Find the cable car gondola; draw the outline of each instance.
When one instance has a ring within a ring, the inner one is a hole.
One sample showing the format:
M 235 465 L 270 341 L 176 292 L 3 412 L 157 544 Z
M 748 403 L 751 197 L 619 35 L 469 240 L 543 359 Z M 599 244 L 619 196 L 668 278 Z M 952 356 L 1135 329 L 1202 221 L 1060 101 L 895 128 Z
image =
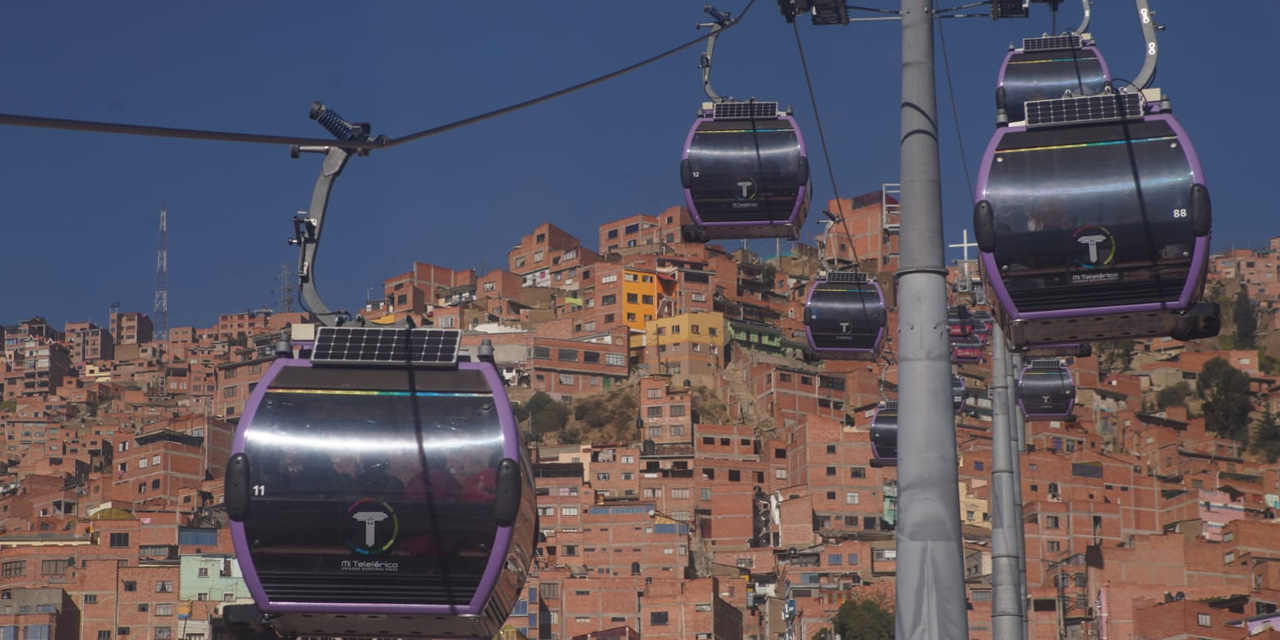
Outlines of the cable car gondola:
M 1032 360 L 1022 369 L 1017 385 L 1017 395 L 1019 404 L 1027 420 L 1048 420 L 1065 418 L 1071 415 L 1075 400 L 1075 385 L 1067 366 L 1056 359 Z
M 999 129 L 988 147 L 979 176 L 975 220 L 982 264 L 996 314 L 1015 348 L 1039 344 L 1057 344 L 1166 335 L 1184 340 L 1217 335 L 1218 305 L 1199 303 L 1207 271 L 1211 209 L 1200 166 L 1186 133 L 1154 93 L 1107 93 L 1095 96 L 1029 101 L 1025 121 Z
M 811 195 L 808 161 L 803 137 L 794 118 L 778 109 L 778 102 L 724 101 L 704 103 L 686 139 L 680 172 L 686 203 L 695 224 L 685 228 L 685 235 L 691 240 L 755 238 L 779 238 L 796 239 L 806 218 Z
M 498 371 L 490 361 L 466 361 L 457 355 L 460 332 L 452 330 L 321 327 L 309 357 L 277 359 L 252 393 L 237 430 L 226 482 L 232 540 L 257 610 L 269 617 L 276 633 L 284 635 L 491 638 L 497 633 L 520 594 L 532 558 L 536 532 L 531 467 Z
M 970 340 L 970 341 L 953 342 L 951 346 L 952 354 L 952 361 L 959 364 L 971 364 L 981 362 L 983 347 L 982 343 Z
M 966 386 L 962 377 L 954 373 L 952 381 L 952 397 L 954 410 L 957 414 L 961 413 L 967 401 Z
M 1110 73 L 1105 61 L 1095 44 L 1079 33 L 1064 34 L 1023 39 L 1023 47 L 1009 51 L 1002 65 L 997 84 L 997 108 L 1005 113 L 1008 121 L 1021 121 L 1025 119 L 1025 103 L 1029 101 L 1064 97 L 1064 95 L 1085 96 L 1101 94 L 1111 81 Z
M 872 466 L 896 466 L 898 454 L 898 400 L 889 400 L 881 403 L 875 410 L 870 430 L 870 437 L 873 454 Z
M 831 272 L 819 277 L 810 287 L 805 301 L 804 322 L 809 345 L 820 357 L 828 359 L 845 359 L 874 360 L 883 343 L 886 323 L 886 308 L 882 290 L 877 281 L 860 272 Z

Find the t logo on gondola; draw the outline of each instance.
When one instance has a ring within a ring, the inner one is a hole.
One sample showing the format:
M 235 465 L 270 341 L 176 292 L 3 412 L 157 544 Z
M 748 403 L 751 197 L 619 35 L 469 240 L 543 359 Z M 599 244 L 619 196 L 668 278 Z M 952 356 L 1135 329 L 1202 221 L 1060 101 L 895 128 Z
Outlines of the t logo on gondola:
M 1084 226 L 1077 230 L 1074 235 L 1076 263 L 1088 269 L 1110 264 L 1115 256 L 1116 249 L 1114 237 L 1110 231 L 1103 227 Z
M 754 180 L 750 178 L 744 177 L 736 180 L 736 185 L 740 191 L 734 195 L 741 200 L 753 199 L 756 194 L 756 184 Z
M 388 552 L 395 543 L 399 528 L 398 517 L 390 505 L 385 502 L 366 498 L 357 501 L 348 508 L 349 524 L 346 530 L 347 537 L 346 544 L 353 552 L 364 555 L 378 555 Z

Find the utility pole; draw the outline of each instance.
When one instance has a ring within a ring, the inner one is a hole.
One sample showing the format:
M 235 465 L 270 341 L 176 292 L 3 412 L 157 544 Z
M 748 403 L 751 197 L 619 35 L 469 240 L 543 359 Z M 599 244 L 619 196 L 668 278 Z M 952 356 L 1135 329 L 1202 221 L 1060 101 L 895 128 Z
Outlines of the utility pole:
M 1020 564 L 1018 554 L 1017 527 L 1014 501 L 1015 497 L 1013 463 L 1012 414 L 1016 412 L 1011 383 L 1013 377 L 1010 372 L 1012 362 L 1003 330 L 997 323 L 992 330 L 993 350 L 992 404 L 993 408 L 991 492 L 992 536 L 991 549 L 993 564 L 992 632 L 994 637 L 1003 640 L 1019 640 L 1023 631 L 1022 608 L 1019 602 L 1021 591 L 1018 581 Z
M 1030 638 L 1029 627 L 1029 605 L 1026 560 L 1025 535 L 1025 519 L 1023 513 L 1023 500 L 1021 474 L 1021 455 L 1026 450 L 1025 443 L 1027 435 L 1025 417 L 1017 401 L 1016 386 L 1010 385 L 1010 406 L 1014 420 L 1012 438 L 1013 487 L 1014 491 L 1013 501 L 1015 511 L 1018 517 L 1016 522 L 1018 549 L 1022 615 L 1024 631 L 1023 638 Z M 1013 365 L 1010 378 L 1021 375 L 1023 364 L 1023 356 L 1016 352 L 1012 355 Z
M 898 349 L 901 397 L 911 400 L 900 405 L 898 482 L 899 506 L 897 526 L 896 637 L 905 640 L 968 640 L 959 503 L 954 411 L 951 402 L 951 365 L 947 331 L 945 250 L 942 234 L 941 198 L 934 60 L 934 18 L 930 0 L 901 0 L 902 78 L 900 165 L 902 207 L 898 283 L 900 310 Z

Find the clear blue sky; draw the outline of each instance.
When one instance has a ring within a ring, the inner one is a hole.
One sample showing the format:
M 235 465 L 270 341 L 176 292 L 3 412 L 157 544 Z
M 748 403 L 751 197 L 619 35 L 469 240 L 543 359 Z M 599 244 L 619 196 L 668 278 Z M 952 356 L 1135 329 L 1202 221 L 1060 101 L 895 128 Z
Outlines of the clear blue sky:
M 653 0 L 644 2 L 354 3 L 28 3 L 5 7 L 0 48 L 0 112 L 143 124 L 322 137 L 326 134 L 305 115 L 313 98 L 394 137 L 512 103 L 613 70 L 695 37 L 702 1 Z M 272 304 L 279 266 L 296 262 L 296 251 L 286 245 L 294 212 L 306 208 L 321 158 L 290 159 L 285 147 L 0 127 L 0 229 L 0 324 L 39 314 L 57 323 L 88 318 L 104 325 L 109 304 L 152 312 L 159 208 L 168 203 L 170 326 L 211 325 L 219 314 Z M 597 224 L 637 213 L 653 213 L 682 202 L 677 173 L 681 145 L 699 102 L 698 47 L 608 83 L 518 113 L 352 161 L 335 190 L 317 274 L 330 306 L 356 309 L 367 291 L 419 260 L 456 268 L 505 266 L 505 253 L 538 223 L 550 221 L 595 247 Z M 1277 234 L 1276 128 L 1266 117 L 1278 100 L 1274 78 L 1280 59 L 1271 40 L 1280 12 L 1276 0 L 1234 3 L 1151 0 L 1164 30 L 1157 85 L 1167 92 L 1201 156 L 1215 205 L 1215 247 L 1258 245 Z M 799 21 L 842 196 L 852 196 L 898 180 L 899 29 L 891 22 L 820 28 Z M 750 15 L 717 43 L 714 85 L 721 94 L 777 100 L 793 105 L 815 154 L 815 204 L 805 236 L 818 232 L 817 213 L 832 193 L 817 153 L 817 135 L 791 30 L 771 0 L 759 0 Z M 1037 4 L 1030 20 L 950 19 L 943 24 L 968 167 L 972 176 L 993 128 L 994 80 L 1008 42 L 1050 30 L 1050 12 Z M 946 233 L 951 243 L 971 224 L 971 206 L 939 46 L 938 70 Z M 1136 76 L 1143 53 L 1135 10 L 1127 0 L 1100 0 L 1091 27 L 1116 77 Z M 1068 0 L 1060 14 L 1059 30 L 1078 24 L 1080 6 Z M 896 9 L 893 0 L 868 0 L 864 4 Z M 717 5 L 737 14 L 745 0 Z

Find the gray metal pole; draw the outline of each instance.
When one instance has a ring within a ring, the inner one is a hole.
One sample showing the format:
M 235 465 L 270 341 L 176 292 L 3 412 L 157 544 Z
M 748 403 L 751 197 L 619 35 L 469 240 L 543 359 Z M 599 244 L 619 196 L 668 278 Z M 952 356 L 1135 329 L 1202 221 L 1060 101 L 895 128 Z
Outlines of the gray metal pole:
M 1014 510 L 1014 477 L 1012 465 L 1012 428 L 1010 375 L 1011 359 L 1003 331 L 998 325 L 993 328 L 992 339 L 994 343 L 993 353 L 992 402 L 993 409 L 991 490 L 992 538 L 991 546 L 993 566 L 992 581 L 992 637 L 1001 640 L 1016 640 L 1021 637 L 1023 627 L 1018 580 L 1019 568 L 1016 517 Z
M 1020 576 L 1021 603 L 1024 628 L 1024 638 L 1029 638 L 1029 604 L 1026 562 L 1027 558 L 1025 542 L 1025 519 L 1023 513 L 1023 490 L 1021 472 L 1021 455 L 1026 449 L 1025 444 L 1027 436 L 1025 416 L 1016 401 L 1016 393 L 1011 393 L 1014 420 L 1013 442 L 1014 503 L 1017 514 L 1017 535 Z M 1012 376 L 1020 376 L 1024 363 L 1023 356 L 1019 353 L 1014 353 Z M 1011 385 L 1010 390 L 1017 389 Z
M 947 331 L 944 241 L 942 235 L 941 197 L 934 68 L 933 19 L 930 0 L 902 0 L 902 85 L 900 163 L 902 217 L 898 279 L 900 317 L 898 349 L 900 389 L 899 467 L 899 510 L 897 527 L 896 636 L 899 640 L 968 640 L 960 519 L 954 409 L 951 403 L 951 367 Z

